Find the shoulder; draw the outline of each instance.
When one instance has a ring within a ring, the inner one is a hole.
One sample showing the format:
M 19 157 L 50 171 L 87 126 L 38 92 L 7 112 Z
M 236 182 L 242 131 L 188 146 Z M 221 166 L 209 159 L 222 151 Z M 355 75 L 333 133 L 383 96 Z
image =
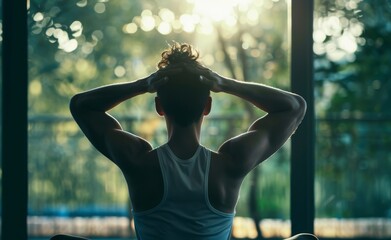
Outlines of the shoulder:
M 120 130 L 113 131 L 106 137 L 106 142 L 111 160 L 117 165 L 121 168 L 124 166 L 128 167 L 131 165 L 137 165 L 141 158 L 145 158 L 153 149 L 150 143 L 143 139 L 128 132 Z
M 254 132 L 250 132 L 238 137 L 224 143 L 218 150 L 218 151 L 212 154 L 212 158 L 214 162 L 214 164 L 218 166 L 220 171 L 224 172 L 225 176 L 228 178 L 241 180 L 247 176 L 247 174 L 260 162 L 255 162 L 259 156 L 263 156 L 267 144 L 260 140 L 259 143 L 255 150 L 250 148 L 246 142 L 247 141 L 240 141 L 240 138 L 250 138 L 253 136 L 246 136 L 251 134 L 255 134 Z
M 139 182 L 148 181 L 149 178 L 153 178 L 161 174 L 161 170 L 157 150 L 153 149 L 144 153 L 134 156 L 130 159 L 125 159 L 119 160 L 119 164 L 117 164 L 124 176 L 134 184 Z
M 222 178 L 240 178 L 245 177 L 240 174 L 238 174 L 242 171 L 238 171 L 238 167 L 235 163 L 233 156 L 227 153 L 220 151 L 211 151 L 211 160 L 210 167 L 211 175 L 218 176 Z

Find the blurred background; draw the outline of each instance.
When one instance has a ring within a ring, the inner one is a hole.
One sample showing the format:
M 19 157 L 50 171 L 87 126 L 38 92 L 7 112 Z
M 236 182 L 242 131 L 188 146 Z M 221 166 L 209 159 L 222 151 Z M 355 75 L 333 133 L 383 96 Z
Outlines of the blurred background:
M 98 153 L 87 140 L 72 119 L 68 109 L 69 100 L 75 93 L 105 84 L 136 80 L 155 71 L 161 52 L 173 41 L 192 43 L 200 52 L 202 63 L 223 75 L 245 81 L 258 82 L 290 90 L 290 35 L 290 0 L 188 0 L 179 2 L 174 0 L 155 1 L 101 0 L 29 0 L 28 5 L 28 63 L 29 67 L 28 110 L 29 121 L 28 130 L 28 169 L 29 173 L 28 228 L 29 239 L 43 239 L 60 232 L 107 239 L 134 238 L 130 202 L 124 178 L 117 167 Z M 316 123 L 315 153 L 315 233 L 321 238 L 344 238 L 391 239 L 391 78 L 391 0 L 315 0 L 313 42 L 314 58 L 314 84 Z M 242 186 L 232 235 L 236 240 L 290 237 L 290 145 L 289 140 L 281 149 L 248 176 Z M 202 133 L 202 144 L 215 150 L 225 140 L 246 130 L 249 124 L 264 113 L 236 98 L 219 94 L 213 94 L 214 101 L 211 115 L 207 117 Z M 154 112 L 154 96 L 150 94 L 141 96 L 116 108 L 110 113 L 118 118 L 126 130 L 136 133 L 148 140 L 156 147 L 165 142 L 165 123 Z

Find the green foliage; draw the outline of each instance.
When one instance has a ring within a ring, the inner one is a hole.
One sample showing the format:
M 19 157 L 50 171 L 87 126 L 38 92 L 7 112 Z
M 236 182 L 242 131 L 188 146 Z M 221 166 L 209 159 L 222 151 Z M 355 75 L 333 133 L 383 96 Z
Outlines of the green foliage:
M 389 79 L 390 73 L 389 65 L 391 53 L 390 43 L 391 31 L 389 24 L 391 16 L 391 6 L 389 2 L 377 1 L 318 1 L 315 23 L 319 42 L 313 47 L 318 50 L 315 60 L 316 72 L 315 76 L 317 100 L 317 114 L 322 119 L 318 121 L 318 132 L 316 157 L 317 161 L 317 211 L 320 216 L 349 217 L 388 217 L 391 201 L 389 187 L 390 181 L 391 157 L 389 152 L 391 127 L 390 109 L 390 97 L 391 87 Z M 330 20 L 335 22 L 327 28 L 324 23 Z M 317 44 L 328 47 L 321 49 Z M 324 31 L 323 39 L 322 34 L 317 31 Z
M 160 53 L 171 40 L 193 43 L 200 51 L 204 64 L 225 75 L 248 81 L 261 82 L 289 90 L 289 58 L 287 6 L 284 2 L 270 0 L 247 2 L 233 9 L 233 17 L 219 21 L 194 10 L 197 1 L 161 1 L 129 1 L 125 0 L 105 1 L 35 1 L 30 1 L 29 21 L 29 114 L 31 119 L 29 131 L 29 207 L 38 210 L 48 206 L 66 205 L 72 207 L 91 204 L 110 204 L 124 206 L 128 204 L 126 185 L 117 168 L 93 149 L 70 118 L 68 107 L 70 97 L 75 93 L 105 84 L 137 79 L 155 71 Z M 377 1 L 317 0 L 314 23 L 315 85 L 317 122 L 316 179 L 317 216 L 334 217 L 385 216 L 390 207 L 389 174 L 391 159 L 388 149 L 390 145 L 390 69 L 390 6 L 388 2 L 383 6 Z M 264 218 L 278 217 L 289 218 L 289 146 L 285 146 L 259 168 L 257 208 Z M 202 134 L 202 143 L 214 150 L 226 139 L 244 131 L 255 118 L 264 114 L 233 97 L 214 94 L 213 113 L 206 119 Z M 166 140 L 164 123 L 154 113 L 153 96 L 146 95 L 121 105 L 111 113 L 119 117 L 125 129 L 139 134 L 158 146 Z M 238 215 L 250 216 L 248 211 L 250 177 L 244 181 L 238 206 Z
M 288 56 L 286 6 L 282 1 L 271 1 L 243 3 L 239 8 L 232 7 L 234 23 L 227 21 L 212 21 L 201 12 L 194 12 L 194 2 L 165 1 L 158 4 L 154 1 L 86 1 L 47 1 L 30 1 L 29 16 L 29 112 L 31 118 L 29 134 L 29 207 L 37 211 L 49 206 L 65 205 L 71 208 L 92 204 L 127 205 L 127 191 L 123 178 L 116 167 L 97 153 L 81 134 L 77 127 L 70 119 L 68 104 L 70 97 L 75 93 L 105 84 L 137 79 L 154 71 L 161 52 L 171 40 L 193 43 L 200 51 L 203 63 L 224 74 L 248 81 L 258 81 L 288 89 Z M 202 135 L 203 144 L 215 150 L 225 139 L 245 131 L 254 118 L 263 114 L 233 97 L 214 95 L 213 114 L 206 120 Z M 285 197 L 288 184 L 280 178 L 288 179 L 287 155 L 281 153 L 262 168 L 260 180 L 261 188 L 260 208 L 264 217 L 288 217 L 288 197 L 282 202 L 278 201 L 282 192 Z M 164 124 L 154 115 L 153 96 L 142 96 L 113 110 L 113 114 L 119 117 L 125 128 L 150 140 L 155 147 L 165 142 Z M 249 183 L 246 179 L 241 195 L 241 200 L 238 205 L 239 215 L 246 215 Z M 281 178 L 277 175 L 268 169 L 280 172 Z M 285 167 L 279 168 L 281 161 Z M 172 28 L 167 28 L 167 21 Z
M 289 72 L 287 22 L 287 5 L 282 1 L 254 1 L 235 9 L 232 20 L 211 21 L 203 12 L 194 12 L 195 1 L 163 1 L 158 4 L 154 1 L 88 1 L 30 0 L 29 17 L 29 187 L 29 207 L 37 212 L 47 207 L 65 205 L 71 208 L 86 205 L 128 205 L 127 190 L 122 176 L 116 167 L 99 154 L 86 140 L 71 119 L 68 110 L 69 99 L 75 93 L 105 84 L 137 79 L 155 71 L 161 50 L 173 40 L 192 43 L 200 50 L 204 64 L 223 74 L 248 81 L 261 82 L 288 89 Z M 318 118 L 316 145 L 316 200 L 318 217 L 384 217 L 391 208 L 389 191 L 391 160 L 389 151 L 391 131 L 389 109 L 391 91 L 389 65 L 391 53 L 390 6 L 389 1 L 335 1 L 317 0 L 316 4 L 314 37 L 316 114 Z M 285 146 L 259 168 L 257 208 L 263 218 L 279 217 L 289 218 L 289 147 Z M 244 131 L 253 119 L 263 114 L 233 97 L 214 94 L 213 113 L 206 119 L 202 134 L 202 143 L 214 150 L 226 139 Z M 121 119 L 124 128 L 143 136 L 157 146 L 165 141 L 165 125 L 154 113 L 153 95 L 139 97 L 111 112 Z M 250 176 L 244 182 L 238 207 L 238 215 L 249 216 L 249 203 Z M 190 16 L 192 21 L 180 22 Z

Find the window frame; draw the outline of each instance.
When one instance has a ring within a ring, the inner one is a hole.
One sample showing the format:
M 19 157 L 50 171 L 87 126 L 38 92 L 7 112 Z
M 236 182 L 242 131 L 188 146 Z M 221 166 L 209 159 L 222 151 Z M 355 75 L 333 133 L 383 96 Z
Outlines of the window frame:
M 28 91 L 27 36 L 27 1 L 3 1 L 3 37 L 2 74 L 3 78 L 2 95 L 2 214 L 2 239 L 27 239 L 28 173 L 27 169 L 28 135 L 27 101 Z M 314 228 L 314 123 L 312 32 L 313 18 L 313 0 L 293 0 L 289 1 L 291 41 L 291 89 L 305 98 L 307 102 L 307 113 L 300 127 L 292 138 L 291 147 L 291 234 L 302 232 L 313 232 Z M 18 12 L 25 12 L 25 14 L 14 14 Z
M 27 98 L 28 94 L 27 89 L 28 85 L 27 60 L 27 1 L 2 1 L 3 27 L 2 58 L 2 167 L 2 215 L 1 228 L 2 239 L 27 239 L 27 210 L 28 188 L 27 153 L 28 149 L 27 128 Z M 15 14 L 17 13 L 26 13 L 24 14 Z

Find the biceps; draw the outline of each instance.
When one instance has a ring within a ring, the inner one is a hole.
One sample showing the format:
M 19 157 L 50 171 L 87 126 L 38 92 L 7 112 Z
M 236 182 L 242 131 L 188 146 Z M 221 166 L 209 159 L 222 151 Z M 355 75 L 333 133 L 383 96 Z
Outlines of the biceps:
M 284 112 L 278 113 L 269 114 L 262 118 L 254 122 L 250 127 L 249 131 L 262 132 L 267 139 L 271 148 L 277 149 L 283 145 L 287 140 L 295 131 L 299 123 L 298 117 L 292 113 L 288 112 Z
M 231 163 L 229 163 L 230 167 L 228 168 L 232 168 L 237 174 L 244 175 L 251 171 L 254 167 L 269 157 L 274 151 L 270 147 L 269 140 L 264 133 L 259 132 L 255 131 L 250 131 L 229 140 L 222 145 L 219 151 L 227 154 L 231 156 Z
M 260 163 L 268 158 L 283 146 L 283 145 L 292 134 L 297 126 L 291 118 L 282 114 L 278 114 L 277 116 L 273 115 L 268 115 L 260 119 L 253 123 L 248 132 L 240 135 L 225 142 L 219 150 L 220 151 L 227 153 L 232 157 L 232 168 L 239 173 L 246 174 L 249 172 Z

